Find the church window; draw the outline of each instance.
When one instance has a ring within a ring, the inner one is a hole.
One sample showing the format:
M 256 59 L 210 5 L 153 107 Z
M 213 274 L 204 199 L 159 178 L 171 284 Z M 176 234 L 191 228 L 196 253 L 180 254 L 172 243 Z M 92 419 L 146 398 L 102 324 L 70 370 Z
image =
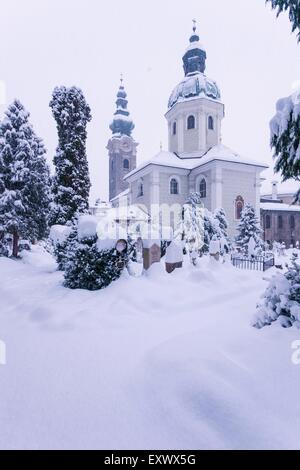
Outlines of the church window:
M 266 215 L 266 229 L 270 229 L 271 227 L 271 217 L 270 215 Z
M 123 164 L 123 168 L 127 170 L 129 169 L 129 160 L 128 159 L 124 159 Z
M 240 220 L 241 218 L 244 207 L 244 201 L 242 197 L 240 196 L 239 195 L 236 199 L 235 204 L 235 214 L 236 220 Z
M 112 159 L 111 164 L 111 169 L 114 170 L 114 162 Z
M 190 130 L 195 129 L 195 117 L 192 115 L 190 115 L 187 120 L 187 129 Z
M 292 214 L 290 217 L 290 227 L 292 230 L 295 229 L 295 218 Z
M 172 129 L 173 135 L 175 135 L 177 134 L 177 123 L 175 120 L 173 123 L 173 131 Z
M 210 130 L 214 130 L 214 120 L 212 116 L 209 116 L 208 119 L 208 129 Z
M 280 214 L 278 217 L 278 229 L 282 229 L 283 227 L 283 218 Z
M 138 197 L 142 197 L 144 194 L 144 189 L 143 182 L 140 182 L 138 188 Z
M 179 193 L 179 188 L 178 181 L 174 178 L 173 177 L 170 181 L 170 194 L 173 195 L 178 195 Z
M 207 196 L 207 187 L 206 180 L 204 178 L 200 181 L 199 194 L 200 192 L 200 197 L 202 198 L 206 198 Z

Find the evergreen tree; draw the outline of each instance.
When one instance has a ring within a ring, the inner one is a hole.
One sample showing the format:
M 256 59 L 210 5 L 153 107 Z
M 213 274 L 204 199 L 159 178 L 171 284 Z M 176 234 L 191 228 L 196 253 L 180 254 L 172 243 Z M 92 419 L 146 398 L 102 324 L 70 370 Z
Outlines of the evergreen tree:
M 222 232 L 218 221 L 210 211 L 203 207 L 202 201 L 199 193 L 192 193 L 189 197 L 187 202 L 184 206 L 183 211 L 183 219 L 181 231 L 182 235 L 182 239 L 186 241 L 188 252 L 197 252 L 201 251 L 206 254 L 209 250 L 209 246 L 210 242 L 215 235 L 218 239 L 222 238 Z
M 51 225 L 58 224 L 63 225 L 72 220 L 75 215 L 87 211 L 89 206 L 89 199 L 90 183 L 88 165 L 86 153 L 86 144 L 87 134 L 86 127 L 91 118 L 90 108 L 87 103 L 81 90 L 75 87 L 68 88 L 64 87 L 57 87 L 54 91 L 50 105 L 52 112 L 57 124 L 58 138 L 59 142 L 56 154 L 54 158 L 55 170 L 55 176 L 53 182 L 53 205 L 50 218 Z
M 23 236 L 33 242 L 36 240 L 42 240 L 48 236 L 48 222 L 51 197 L 51 184 L 50 171 L 45 157 L 46 151 L 42 140 L 33 133 L 32 138 L 32 146 L 33 154 L 29 164 L 29 173 L 23 194 L 26 211 L 24 223 L 25 223 L 24 232 Z
M 228 234 L 228 229 L 229 225 L 226 216 L 225 212 L 223 208 L 216 209 L 216 210 L 214 214 L 214 218 L 218 221 L 221 234 L 221 238 L 222 238 L 227 242 L 227 246 L 229 247 L 231 243 L 230 238 Z
M 281 99 L 277 102 L 276 109 L 277 111 L 270 124 L 271 130 L 271 145 L 274 151 L 275 165 L 275 172 L 281 172 L 284 181 L 292 178 L 299 181 L 300 173 L 300 89 L 292 95 L 286 98 Z M 300 200 L 300 189 L 295 197 L 295 202 Z
M 203 208 L 200 196 L 198 193 L 192 193 L 189 197 L 186 203 L 183 208 L 182 234 L 182 238 L 185 242 L 189 253 L 195 252 L 199 252 L 203 246 L 204 233 L 204 229 Z
M 300 266 L 297 254 L 293 255 L 291 266 L 285 274 L 279 273 L 273 276 L 263 297 L 262 303 L 258 305 L 256 315 L 253 324 L 256 328 L 261 328 L 278 320 L 279 320 L 284 328 L 289 327 L 296 322 L 300 326 Z
M 273 9 L 277 10 L 277 16 L 279 16 L 282 12 L 287 11 L 289 16 L 289 18 L 292 24 L 292 32 L 297 31 L 298 42 L 299 41 L 300 43 L 300 1 L 298 0 L 267 0 L 265 1 L 270 2 Z
M 29 114 L 18 100 L 15 100 L 5 113 L 5 117 L 0 126 L 0 232 L 3 245 L 9 233 L 13 239 L 13 256 L 18 257 L 18 243 L 20 237 L 27 238 L 31 241 L 41 238 L 46 235 L 47 221 L 49 202 L 49 170 L 44 156 L 45 152 L 42 142 L 36 135 L 29 121 Z
M 255 210 L 250 204 L 246 204 L 246 205 L 242 213 L 240 221 L 237 228 L 238 234 L 236 238 L 236 242 L 237 246 L 241 248 L 243 252 L 247 253 L 248 249 L 248 245 L 251 238 L 253 238 L 256 244 L 256 248 L 262 247 L 263 241 L 262 243 L 261 236 L 262 230 L 261 230 L 259 221 L 255 214 Z
M 219 220 L 209 211 L 206 208 L 204 211 L 204 242 L 202 250 L 205 253 L 209 252 L 209 246 L 211 241 L 215 236 L 218 240 L 222 238 L 222 232 L 219 224 Z
M 30 172 L 29 165 L 33 155 L 31 145 L 32 129 L 28 122 L 29 114 L 20 102 L 16 100 L 9 107 L 5 114 L 4 120 L 0 123 L 0 177 L 1 181 L 0 186 L 0 231 L 2 234 L 2 239 L 9 233 L 13 238 L 13 248 L 12 253 L 14 257 L 18 257 L 18 243 L 22 231 L 24 231 L 25 223 L 24 224 L 26 210 L 23 193 Z

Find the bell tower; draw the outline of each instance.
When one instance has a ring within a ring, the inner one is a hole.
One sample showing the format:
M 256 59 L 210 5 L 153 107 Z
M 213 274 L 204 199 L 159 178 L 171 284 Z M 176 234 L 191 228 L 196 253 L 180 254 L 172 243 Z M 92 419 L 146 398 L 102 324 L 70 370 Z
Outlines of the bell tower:
M 170 97 L 168 105 L 168 110 L 165 116 L 168 122 L 169 146 L 169 151 L 174 152 L 182 158 L 200 157 L 212 147 L 218 145 L 221 141 L 221 122 L 224 116 L 224 106 L 222 102 L 219 88 L 215 81 L 205 75 L 207 54 L 204 47 L 197 32 L 196 23 L 194 19 L 193 31 L 186 51 L 182 58 L 185 77 L 173 91 Z
M 135 127 L 127 108 L 128 104 L 127 95 L 123 83 L 123 77 L 121 76 L 120 86 L 117 94 L 116 111 L 114 114 L 112 123 L 110 125 L 110 129 L 112 132 L 112 136 L 109 140 L 107 147 L 109 155 L 109 200 L 113 199 L 128 188 L 128 183 L 124 181 L 124 176 L 136 168 L 137 143 L 132 136 L 132 132 Z

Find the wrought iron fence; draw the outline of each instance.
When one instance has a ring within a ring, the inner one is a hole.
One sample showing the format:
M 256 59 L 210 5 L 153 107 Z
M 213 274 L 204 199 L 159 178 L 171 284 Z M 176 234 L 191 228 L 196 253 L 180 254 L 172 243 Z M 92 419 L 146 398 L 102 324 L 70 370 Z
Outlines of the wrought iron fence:
M 241 269 L 263 271 L 263 272 L 271 268 L 275 265 L 275 259 L 273 255 L 261 256 L 255 256 L 247 257 L 240 255 L 232 255 L 231 260 L 234 267 Z

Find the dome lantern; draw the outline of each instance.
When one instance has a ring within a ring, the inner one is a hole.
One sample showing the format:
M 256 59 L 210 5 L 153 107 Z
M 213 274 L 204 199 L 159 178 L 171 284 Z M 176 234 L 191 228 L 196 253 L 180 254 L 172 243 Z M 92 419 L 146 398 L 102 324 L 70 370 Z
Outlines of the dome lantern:
M 194 25 L 193 28 L 193 33 L 190 39 L 190 43 L 183 57 L 183 65 L 184 71 L 186 76 L 192 74 L 199 72 L 204 73 L 206 66 L 206 52 L 203 46 L 200 42 L 200 38 L 196 32 L 197 28 L 196 27 L 196 20 L 193 20 Z

